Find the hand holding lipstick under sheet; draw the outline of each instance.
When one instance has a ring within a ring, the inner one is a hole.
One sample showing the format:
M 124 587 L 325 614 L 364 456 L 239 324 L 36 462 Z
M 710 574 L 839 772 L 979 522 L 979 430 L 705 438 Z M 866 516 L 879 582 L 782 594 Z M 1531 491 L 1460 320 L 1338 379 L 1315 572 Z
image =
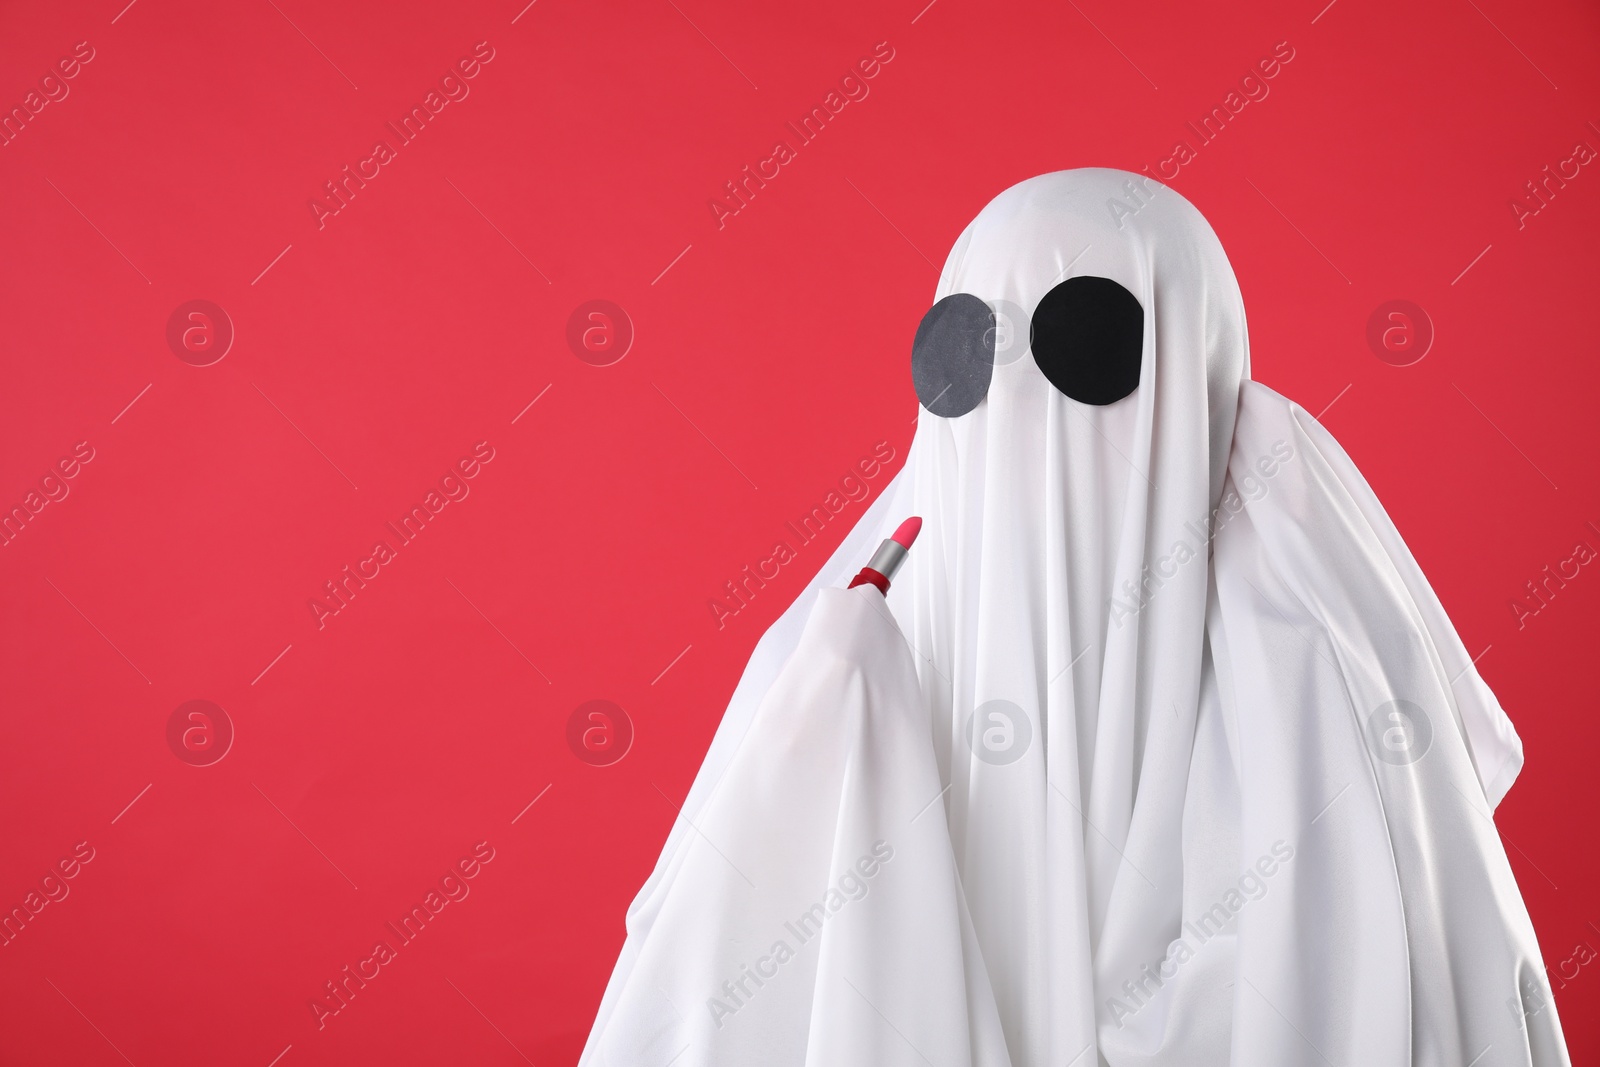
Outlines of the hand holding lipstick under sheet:
M 912 517 L 884 541 L 847 589 L 827 580 L 803 616 L 803 629 L 693 821 L 693 832 L 670 841 L 654 876 L 628 913 L 629 940 L 602 1005 L 583 1063 L 632 1067 L 774 1065 L 785 1067 L 913 1067 L 921 1061 L 876 1019 L 875 1008 L 912 1027 L 929 1047 L 977 1050 L 976 1064 L 1007 1067 L 999 1016 L 963 904 L 931 733 L 912 653 L 884 597 L 922 523 Z

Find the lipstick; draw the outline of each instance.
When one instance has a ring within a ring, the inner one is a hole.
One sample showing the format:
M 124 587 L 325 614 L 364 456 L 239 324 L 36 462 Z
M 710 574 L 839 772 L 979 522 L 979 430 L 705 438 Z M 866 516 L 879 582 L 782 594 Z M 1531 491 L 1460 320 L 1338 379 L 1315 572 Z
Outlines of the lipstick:
M 922 521 L 920 517 L 913 516 L 904 521 L 889 538 L 883 541 L 866 566 L 856 575 L 847 588 L 868 584 L 875 586 L 882 594 L 887 595 L 892 578 L 904 561 L 911 546 L 920 532 Z

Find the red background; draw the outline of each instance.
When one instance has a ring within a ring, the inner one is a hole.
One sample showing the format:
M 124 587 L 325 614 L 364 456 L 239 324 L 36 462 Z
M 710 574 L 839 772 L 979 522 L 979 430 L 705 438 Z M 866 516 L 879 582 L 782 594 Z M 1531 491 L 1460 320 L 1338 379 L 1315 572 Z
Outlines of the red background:
M 1254 377 L 1321 412 L 1392 513 L 1525 740 L 1528 765 L 1497 817 L 1539 934 L 1576 1063 L 1600 1053 L 1600 901 L 1595 890 L 1594 655 L 1600 579 L 1586 568 L 1521 625 L 1509 602 L 1582 539 L 1600 548 L 1593 311 L 1600 167 L 1587 166 L 1520 228 L 1509 201 L 1581 141 L 1600 148 L 1594 6 L 1473 0 L 1138 5 L 824 1 L 787 8 L 694 0 L 313 4 L 300 0 L 112 0 L 3 7 L 0 102 L 13 107 L 81 40 L 95 56 L 0 152 L 5 387 L 0 393 L 0 505 L 14 507 L 82 440 L 95 455 L 0 553 L 4 735 L 0 905 L 12 909 L 82 840 L 95 855 L 0 953 L 0 1061 L 10 1064 L 574 1063 L 623 935 L 623 910 L 649 870 L 754 641 L 832 550 L 860 503 L 720 631 L 707 602 L 883 439 L 902 463 L 916 407 L 906 368 L 910 339 L 951 241 L 990 197 L 1025 176 L 1078 165 L 1153 166 L 1281 40 L 1296 57 L 1171 183 L 1207 215 L 1230 253 L 1251 315 Z M 481 840 L 495 851 L 470 888 L 320 1029 L 310 1001 Z M 481 440 L 495 450 L 470 487 L 322 628 L 307 604 Z M 854 102 L 720 230 L 707 203 L 883 40 L 895 54 Z M 469 87 L 320 229 L 309 202 L 481 40 L 495 50 Z M 579 361 L 564 340 L 568 315 L 591 298 L 621 304 L 637 332 L 626 358 L 605 368 Z M 1365 339 L 1368 315 L 1391 298 L 1417 302 L 1437 330 L 1426 359 L 1405 368 L 1379 361 Z M 623 706 L 637 733 L 620 763 L 588 766 L 566 744 L 568 714 L 597 697 Z M 167 346 L 168 316 L 193 298 L 220 304 L 237 332 L 225 359 L 197 368 Z M 192 767 L 168 747 L 168 718 L 195 698 L 221 705 L 237 734 L 221 762 Z

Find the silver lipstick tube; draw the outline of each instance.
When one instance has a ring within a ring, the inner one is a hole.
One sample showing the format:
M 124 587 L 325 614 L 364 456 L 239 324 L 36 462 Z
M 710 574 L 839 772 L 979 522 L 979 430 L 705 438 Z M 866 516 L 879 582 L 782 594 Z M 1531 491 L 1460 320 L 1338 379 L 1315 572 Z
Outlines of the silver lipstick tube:
M 868 562 L 867 567 L 884 576 L 885 579 L 892 580 L 908 554 L 908 549 L 892 539 L 885 539 Z

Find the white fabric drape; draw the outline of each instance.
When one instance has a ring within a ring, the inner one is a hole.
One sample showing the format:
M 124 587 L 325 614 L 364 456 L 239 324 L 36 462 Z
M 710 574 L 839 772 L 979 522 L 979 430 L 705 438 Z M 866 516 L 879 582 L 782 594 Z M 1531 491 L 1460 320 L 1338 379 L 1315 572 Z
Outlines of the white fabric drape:
M 1306 413 L 1248 378 L 1247 332 L 1239 289 L 1215 234 L 1177 193 L 1122 171 L 1082 170 L 1040 176 L 997 196 L 955 243 L 934 298 L 961 292 L 1027 309 L 1068 276 L 1111 278 L 1136 296 L 1145 313 L 1140 386 L 1126 399 L 1098 408 L 1062 396 L 1027 356 L 996 367 L 986 400 L 958 419 L 922 413 L 907 464 L 808 588 L 759 643 L 656 867 L 628 913 L 628 937 L 581 1062 L 597 1065 L 917 1063 L 1069 1067 L 1566 1064 L 1567 1058 L 1530 924 L 1491 818 L 1521 765 L 1521 744 L 1384 511 L 1337 443 Z M 837 591 L 888 531 L 914 513 L 924 530 L 885 604 L 871 588 Z M 771 958 L 784 923 L 824 900 L 854 868 L 864 885 L 781 965 Z M 881 840 L 894 859 L 854 867 Z

